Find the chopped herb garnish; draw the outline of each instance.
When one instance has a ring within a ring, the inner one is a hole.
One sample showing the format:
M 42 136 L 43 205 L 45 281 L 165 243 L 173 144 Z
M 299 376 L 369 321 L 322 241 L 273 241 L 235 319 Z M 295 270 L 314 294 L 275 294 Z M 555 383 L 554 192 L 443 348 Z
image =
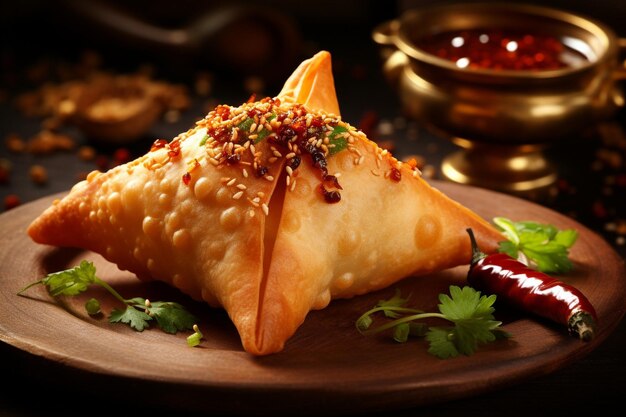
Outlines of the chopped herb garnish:
M 153 319 L 164 332 L 174 334 L 180 331 L 193 329 L 196 318 L 178 303 L 158 301 L 154 302 L 139 297 L 125 299 L 107 283 L 96 276 L 96 269 L 92 262 L 82 261 L 78 266 L 62 271 L 49 274 L 41 280 L 31 283 L 20 291 L 18 295 L 38 284 L 45 285 L 52 296 L 75 296 L 85 291 L 92 285 L 98 285 L 104 288 L 118 300 L 126 306 L 122 309 L 114 309 L 109 316 L 109 323 L 123 323 L 138 331 L 142 331 L 149 327 Z M 100 302 L 92 297 L 85 305 L 86 311 L 91 315 L 98 314 L 100 310 Z
M 193 347 L 198 346 L 203 338 L 203 335 L 196 324 L 194 324 L 193 327 L 194 333 L 188 336 L 187 338 L 187 342 L 190 347 Z
M 334 127 L 332 132 L 329 136 L 329 144 L 333 146 L 329 146 L 329 154 L 333 155 L 347 148 L 348 142 L 343 136 L 337 137 L 339 135 L 348 132 L 347 128 L 343 126 L 338 125 Z
M 88 314 L 91 315 L 96 315 L 100 313 L 101 312 L 101 308 L 100 303 L 97 299 L 93 298 L 90 298 L 85 304 L 85 308 Z
M 468 286 L 461 288 L 457 286 L 449 286 L 450 295 L 444 294 L 439 295 L 439 313 L 432 312 L 428 313 L 405 307 L 409 297 L 402 299 L 398 289 L 392 299 L 379 301 L 377 305 L 357 319 L 356 326 L 361 334 L 369 335 L 392 329 L 392 338 L 399 342 L 406 342 L 410 336 L 423 337 L 429 342 L 428 352 L 442 359 L 464 355 L 471 355 L 477 350 L 478 346 L 509 335 L 500 328 L 501 322 L 495 320 L 493 315 L 494 309 L 492 305 L 496 299 L 496 295 L 486 296 Z M 372 315 L 381 311 L 387 316 L 395 319 L 374 328 L 370 328 L 374 321 Z M 452 326 L 429 326 L 421 321 L 428 318 L 433 318 L 445 320 L 452 323 Z
M 578 235 L 577 231 L 572 229 L 560 230 L 552 225 L 528 221 L 515 222 L 503 217 L 495 217 L 493 220 L 496 226 L 501 230 L 508 240 L 501 242 L 498 250 L 544 273 L 566 273 L 572 269 L 573 265 L 569 257 L 569 250 L 577 239 Z
M 249 117 L 247 118 L 236 126 L 239 130 L 240 132 L 244 132 L 248 133 L 251 127 L 254 122 L 254 119 Z
M 199 146 L 203 146 L 205 145 L 207 140 L 208 140 L 209 136 L 205 134 L 203 138 L 201 140 L 199 144 Z
M 255 144 L 258 143 L 267 137 L 271 132 L 265 128 L 264 128 L 259 132 L 257 133 L 257 137 L 254 141 Z

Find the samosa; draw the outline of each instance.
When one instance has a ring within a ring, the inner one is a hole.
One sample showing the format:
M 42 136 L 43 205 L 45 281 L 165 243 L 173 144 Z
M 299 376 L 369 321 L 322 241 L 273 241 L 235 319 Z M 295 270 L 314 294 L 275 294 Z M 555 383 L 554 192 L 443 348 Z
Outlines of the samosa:
M 346 298 L 380 289 L 409 276 L 421 275 L 468 263 L 472 254 L 465 229 L 472 228 L 481 248 L 486 252 L 494 251 L 503 236 L 484 219 L 429 185 L 414 164 L 400 162 L 340 117 L 329 53 L 323 50 L 300 64 L 277 97 L 250 100 L 240 106 L 219 105 L 192 128 L 169 141 L 156 139 L 149 152 L 135 160 L 102 173 L 95 170 L 32 222 L 27 233 L 37 243 L 89 249 L 145 280 L 161 280 L 214 307 L 224 307 L 238 331 L 244 350 L 256 356 L 280 352 L 311 310 L 325 308 L 333 298 Z

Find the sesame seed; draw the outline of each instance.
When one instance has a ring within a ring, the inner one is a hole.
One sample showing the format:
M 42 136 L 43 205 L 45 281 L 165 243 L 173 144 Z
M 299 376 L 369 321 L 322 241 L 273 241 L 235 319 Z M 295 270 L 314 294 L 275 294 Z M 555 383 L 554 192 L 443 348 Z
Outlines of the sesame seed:
M 258 134 L 252 134 L 247 137 L 251 140 L 254 140 L 258 138 Z
M 217 166 L 219 165 L 219 161 L 214 158 L 210 158 L 209 161 L 212 165 Z
M 243 195 L 243 191 L 239 191 L 235 193 L 232 197 L 232 198 L 236 200 L 241 198 Z
M 248 173 L 246 169 L 244 169 L 246 168 L 242 169 L 242 175 L 245 177 L 243 178 L 248 178 Z
M 252 123 L 252 125 L 250 127 L 249 132 L 252 133 L 256 130 L 257 126 L 257 123 Z
M 245 185 L 240 183 L 239 185 L 238 183 L 236 187 L 241 190 L 245 190 L 248 188 Z
M 373 169 L 372 168 L 371 173 L 376 176 L 380 176 L 380 173 L 377 171 Z
M 282 157 L 282 155 L 279 151 L 275 150 L 273 150 L 273 155 L 278 158 Z
M 296 181 L 298 180 L 294 179 L 293 180 L 291 184 L 290 191 L 294 191 L 296 185 Z
M 293 173 L 293 169 L 289 166 L 285 166 L 285 169 L 288 175 L 291 176 Z
M 255 211 L 253 210 L 249 210 L 248 213 L 249 217 L 252 218 L 255 216 Z
M 271 157 L 267 159 L 269 160 L 268 161 L 269 163 L 273 163 L 277 161 L 279 159 L 276 157 Z
M 273 181 L 274 179 L 274 177 L 270 175 L 266 176 L 264 178 L 269 181 Z
M 226 184 L 227 186 L 231 186 L 236 182 L 236 178 L 233 178 L 229 180 Z
M 267 204 L 263 203 L 261 206 L 261 207 L 263 211 L 266 216 L 269 215 L 269 208 Z
M 258 193 L 257 191 L 257 196 L 260 196 L 258 197 L 263 198 L 265 195 L 265 193 L 261 191 L 259 191 Z
M 286 186 L 289 187 L 291 179 L 291 177 L 289 176 L 284 177 L 286 178 Z

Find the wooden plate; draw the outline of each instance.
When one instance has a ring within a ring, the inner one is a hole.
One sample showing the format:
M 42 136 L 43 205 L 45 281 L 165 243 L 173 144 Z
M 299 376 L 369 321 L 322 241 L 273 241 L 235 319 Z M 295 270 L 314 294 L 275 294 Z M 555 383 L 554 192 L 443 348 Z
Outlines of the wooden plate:
M 496 305 L 496 315 L 514 338 L 484 346 L 474 356 L 443 360 L 428 355 L 425 341 L 415 340 L 400 345 L 387 337 L 364 337 L 355 330 L 354 321 L 380 299 L 392 296 L 396 287 L 348 300 L 335 300 L 324 310 L 312 312 L 281 353 L 256 359 L 242 351 L 237 333 L 224 312 L 190 300 L 176 290 L 159 283 L 141 283 L 130 273 L 121 271 L 98 255 L 86 251 L 54 248 L 35 244 L 25 235 L 26 226 L 59 195 L 44 198 L 9 211 L 0 217 L 0 340 L 49 362 L 60 363 L 89 377 L 95 384 L 92 389 L 106 390 L 107 386 L 96 381 L 112 378 L 132 386 L 135 394 L 149 387 L 151 402 L 210 412 L 260 414 L 291 411 L 301 413 L 373 411 L 430 404 L 493 390 L 556 370 L 586 355 L 604 341 L 624 316 L 626 289 L 624 262 L 602 238 L 574 220 L 528 201 L 482 189 L 432 181 L 433 185 L 488 219 L 498 216 L 551 223 L 561 228 L 576 228 L 580 236 L 571 253 L 576 271 L 561 279 L 578 287 L 596 307 L 600 322 L 597 337 L 587 344 L 568 335 L 563 327 Z M 111 325 L 105 317 L 88 317 L 82 304 L 93 295 L 101 299 L 105 313 L 115 306 L 110 296 L 96 288 L 89 290 L 84 296 L 53 300 L 40 285 L 28 290 L 25 297 L 16 295 L 19 289 L 49 273 L 77 265 L 83 259 L 94 261 L 100 278 L 109 282 L 126 297 L 142 296 L 155 300 L 179 301 L 196 313 L 205 338 L 200 348 L 188 348 L 185 339 L 188 334 L 168 335 L 155 328 L 138 333 L 123 325 Z M 448 290 L 449 285 L 465 285 L 466 266 L 419 278 L 408 278 L 397 285 L 404 294 L 412 293 L 412 304 L 426 310 L 436 309 L 437 294 Z

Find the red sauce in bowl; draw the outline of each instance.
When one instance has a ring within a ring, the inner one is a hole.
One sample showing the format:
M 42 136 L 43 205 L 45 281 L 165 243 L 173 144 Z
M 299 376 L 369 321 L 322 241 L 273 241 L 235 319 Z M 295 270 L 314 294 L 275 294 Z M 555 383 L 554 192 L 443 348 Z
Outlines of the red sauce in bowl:
M 456 63 L 459 68 L 501 70 L 540 71 L 577 67 L 589 62 L 588 58 L 581 52 L 566 45 L 563 40 L 550 35 L 532 34 L 519 31 L 511 31 L 503 29 L 474 29 L 468 30 L 444 32 L 423 37 L 416 41 L 417 47 L 433 55 Z

